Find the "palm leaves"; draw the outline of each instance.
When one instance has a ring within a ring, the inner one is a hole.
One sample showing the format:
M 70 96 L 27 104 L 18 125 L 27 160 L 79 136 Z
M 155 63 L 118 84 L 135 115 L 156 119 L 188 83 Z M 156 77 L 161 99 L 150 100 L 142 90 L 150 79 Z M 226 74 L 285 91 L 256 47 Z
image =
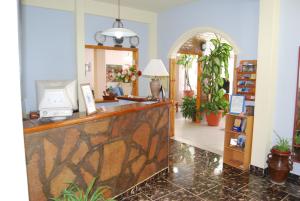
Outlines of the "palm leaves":
M 228 65 L 229 61 L 230 55 L 232 48 L 229 44 L 221 42 L 220 38 L 216 37 L 216 39 L 212 39 L 210 40 L 214 47 L 209 55 L 205 55 L 200 58 L 200 61 L 202 61 L 203 70 L 201 80 L 202 89 L 204 93 L 207 97 L 207 103 L 203 104 L 202 108 L 210 112 L 218 112 L 218 110 L 224 110 L 227 108 L 228 104 L 224 97 L 224 91 L 222 88 L 224 84 L 224 80 L 222 76 L 223 71 L 225 75 L 225 79 L 229 79 Z
M 114 201 L 114 199 L 108 198 L 110 199 L 106 199 L 103 194 L 104 187 L 97 188 L 95 191 L 93 191 L 95 183 L 97 179 L 98 178 L 94 178 L 88 186 L 85 192 L 75 183 L 71 182 L 67 183 L 70 185 L 67 188 L 62 191 L 60 195 L 56 198 L 52 198 L 53 201 Z

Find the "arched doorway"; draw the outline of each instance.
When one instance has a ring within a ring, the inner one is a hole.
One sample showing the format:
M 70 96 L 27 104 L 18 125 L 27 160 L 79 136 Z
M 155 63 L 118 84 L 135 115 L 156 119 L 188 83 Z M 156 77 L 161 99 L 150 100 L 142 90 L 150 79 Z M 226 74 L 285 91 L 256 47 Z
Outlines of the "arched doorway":
M 204 54 L 208 54 L 210 50 L 210 39 L 217 37 L 221 38 L 223 42 L 230 44 L 233 48 L 231 59 L 230 70 L 229 68 L 230 74 L 231 86 L 233 86 L 234 71 L 235 63 L 237 61 L 236 56 L 239 52 L 239 48 L 237 46 L 229 36 L 223 32 L 212 28 L 196 28 L 185 33 L 176 40 L 169 52 L 168 56 L 169 56 L 170 84 L 170 99 L 173 105 L 171 109 L 171 123 L 170 128 L 172 137 L 175 133 L 175 123 L 176 107 L 176 103 L 178 104 L 178 87 L 177 87 L 179 79 L 178 76 L 178 69 L 177 60 L 178 54 L 192 54 L 196 55 L 200 57 Z M 197 83 L 196 94 L 200 94 L 197 97 L 197 108 L 199 108 L 201 103 L 201 85 L 200 79 L 195 80 Z M 200 45 L 203 41 L 207 41 L 207 48 L 203 53 L 201 50 Z M 200 77 L 201 75 L 201 62 L 198 62 L 197 71 L 197 76 Z M 231 88 L 230 95 L 233 87 L 229 87 Z

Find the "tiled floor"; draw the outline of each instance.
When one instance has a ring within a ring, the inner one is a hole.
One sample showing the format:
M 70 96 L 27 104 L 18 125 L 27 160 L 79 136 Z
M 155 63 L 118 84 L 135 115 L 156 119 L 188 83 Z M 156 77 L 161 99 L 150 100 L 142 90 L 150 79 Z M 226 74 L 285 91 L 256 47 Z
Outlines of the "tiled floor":
M 135 194 L 128 197 L 119 198 L 118 201 L 151 201 L 155 200 L 160 201 L 201 201 L 205 200 L 212 201 L 222 200 L 225 201 L 230 201 L 234 200 L 239 201 L 249 200 L 254 201 L 280 201 L 300 201 L 300 186 L 289 182 L 283 186 L 279 186 L 271 183 L 267 178 L 263 178 L 244 172 L 223 164 L 222 157 L 218 155 L 177 141 L 171 140 L 170 145 L 170 152 L 169 156 L 170 166 L 170 171 L 168 175 L 163 176 L 140 188 Z
M 189 144 L 202 149 L 210 151 L 217 154 L 222 155 L 223 153 L 225 129 L 225 118 L 222 119 L 219 126 L 208 126 L 204 116 L 200 124 L 194 123 L 190 120 L 183 118 L 181 112 L 176 113 L 175 126 L 175 134 L 174 139 L 181 142 Z

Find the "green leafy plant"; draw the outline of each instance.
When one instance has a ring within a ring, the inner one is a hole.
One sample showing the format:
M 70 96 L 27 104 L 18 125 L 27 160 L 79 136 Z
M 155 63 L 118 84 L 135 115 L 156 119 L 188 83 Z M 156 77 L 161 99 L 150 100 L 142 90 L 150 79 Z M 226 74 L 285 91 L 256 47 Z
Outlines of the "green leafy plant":
M 183 99 L 183 103 L 181 107 L 181 111 L 184 118 L 189 119 L 195 120 L 193 119 L 195 119 L 197 110 L 196 105 L 196 98 L 194 97 L 184 97 Z
M 288 139 L 286 138 L 281 137 L 278 135 L 277 134 L 277 139 L 278 137 L 276 145 L 273 147 L 277 150 L 283 152 L 289 152 L 290 150 L 290 144 Z
M 300 132 L 298 131 L 297 130 L 295 137 L 295 143 L 296 145 L 300 145 Z
M 184 89 L 187 90 L 185 89 L 189 88 L 189 90 L 193 90 L 192 89 L 190 82 L 189 75 L 189 71 L 192 67 L 192 64 L 194 60 L 196 57 L 193 55 L 185 54 L 181 54 L 178 59 L 177 62 L 178 65 L 182 65 L 182 66 L 184 69 L 184 78 L 185 82 Z
M 103 194 L 103 190 L 104 188 L 99 187 L 101 188 L 94 189 L 96 180 L 98 178 L 94 178 L 88 186 L 85 192 L 78 186 L 78 184 L 71 182 L 67 184 L 69 184 L 67 188 L 62 191 L 60 195 L 56 198 L 52 198 L 53 201 L 115 201 L 115 200 L 110 198 L 106 199 Z
M 224 97 L 224 89 L 222 88 L 224 84 L 224 78 L 222 77 L 223 71 L 225 75 L 225 79 L 229 79 L 228 66 L 230 55 L 232 48 L 229 44 L 221 42 L 220 38 L 216 37 L 216 39 L 211 39 L 210 41 L 213 45 L 213 47 L 210 54 L 202 56 L 199 60 L 202 62 L 203 70 L 201 80 L 201 84 L 203 92 L 207 99 L 206 103 L 202 104 L 201 109 L 202 111 L 218 113 L 219 110 L 223 110 L 224 114 L 228 106 L 228 101 Z

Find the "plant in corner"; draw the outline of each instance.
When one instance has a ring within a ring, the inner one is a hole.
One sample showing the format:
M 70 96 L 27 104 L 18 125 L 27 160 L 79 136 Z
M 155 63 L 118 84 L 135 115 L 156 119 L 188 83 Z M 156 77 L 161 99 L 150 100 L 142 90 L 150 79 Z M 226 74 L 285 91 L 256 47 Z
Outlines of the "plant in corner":
M 98 187 L 100 188 L 94 189 L 96 180 L 98 178 L 94 178 L 88 186 L 85 192 L 78 186 L 78 184 L 71 182 L 67 184 L 69 184 L 67 188 L 62 191 L 60 195 L 56 198 L 52 198 L 51 200 L 56 201 L 116 201 L 113 199 L 109 198 L 105 198 L 104 194 L 103 193 L 104 188 Z
M 189 70 L 192 68 L 192 64 L 195 58 L 195 56 L 193 55 L 185 54 L 181 54 L 179 57 L 178 61 L 177 59 L 177 64 L 182 66 L 184 70 L 184 96 L 187 96 L 192 97 L 194 95 L 194 91 L 192 89 L 190 82 L 189 74 Z
M 229 79 L 228 66 L 229 60 L 232 47 L 228 44 L 222 42 L 220 38 L 216 37 L 216 39 L 211 39 L 210 41 L 213 46 L 209 55 L 205 55 L 200 58 L 202 63 L 203 69 L 201 80 L 201 84 L 203 92 L 206 96 L 207 102 L 201 105 L 201 111 L 205 112 L 208 125 L 211 126 L 218 126 L 222 116 L 226 111 L 228 107 L 228 102 L 224 96 L 225 92 L 223 88 L 222 88 L 224 84 L 224 80 L 222 76 L 223 71 L 225 75 L 225 79 Z
M 181 111 L 184 118 L 186 119 L 190 119 L 194 121 L 196 120 L 196 110 L 197 112 L 196 105 L 196 99 L 195 97 L 191 97 L 187 96 L 183 98 L 183 103 L 181 107 Z
M 272 147 L 271 151 L 272 152 L 268 154 L 268 158 L 267 161 L 270 178 L 272 182 L 277 184 L 281 184 L 285 183 L 289 173 L 293 168 L 293 162 L 291 159 L 291 157 L 290 144 L 288 139 L 280 137 L 281 136 L 277 135 L 277 141 L 276 145 Z
M 300 162 L 300 131 L 296 131 L 294 142 L 293 148 L 294 150 L 295 156 L 294 160 L 295 158 L 295 161 Z

